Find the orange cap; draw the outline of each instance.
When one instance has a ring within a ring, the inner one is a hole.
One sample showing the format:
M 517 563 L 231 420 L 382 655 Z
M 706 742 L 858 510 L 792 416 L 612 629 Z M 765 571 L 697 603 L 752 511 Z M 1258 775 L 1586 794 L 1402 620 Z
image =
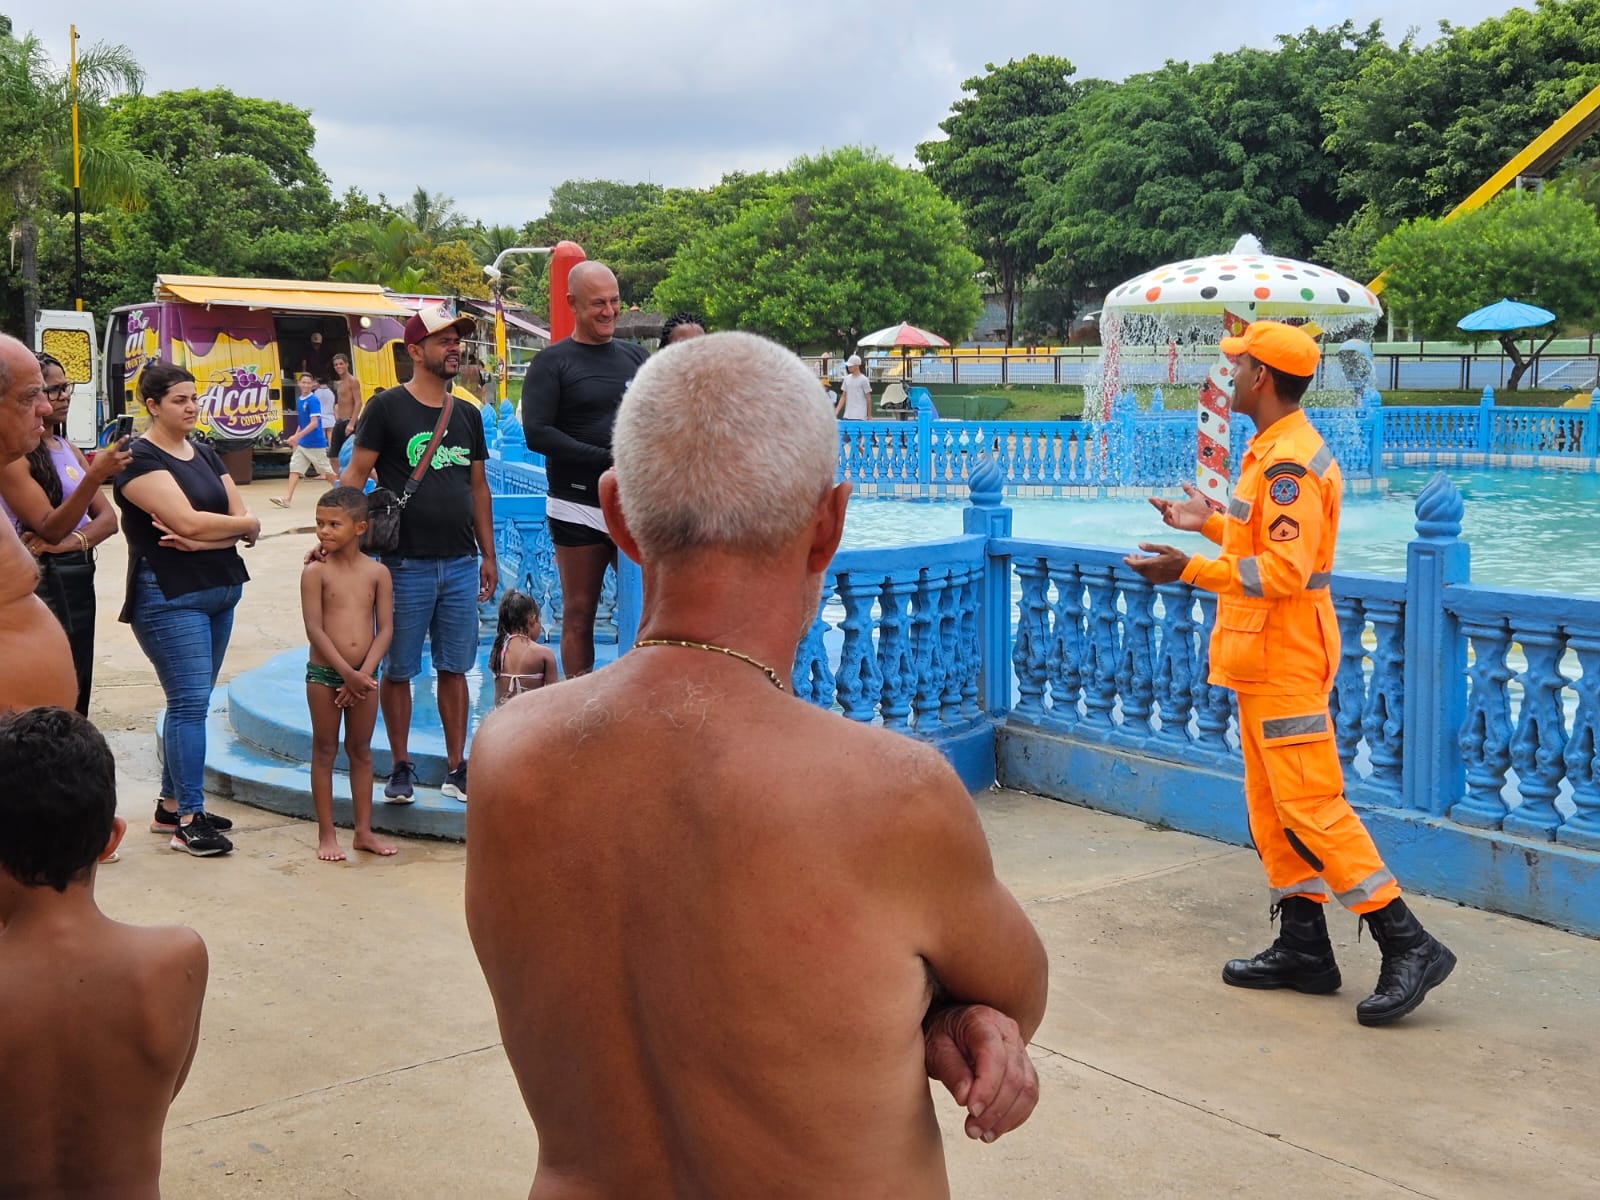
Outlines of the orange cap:
M 1315 374 L 1320 355 L 1319 347 L 1313 338 L 1301 329 L 1279 322 L 1262 320 L 1251 323 L 1242 336 L 1222 338 L 1220 349 L 1225 355 L 1236 356 L 1248 354 L 1259 362 L 1293 376 L 1309 377 Z

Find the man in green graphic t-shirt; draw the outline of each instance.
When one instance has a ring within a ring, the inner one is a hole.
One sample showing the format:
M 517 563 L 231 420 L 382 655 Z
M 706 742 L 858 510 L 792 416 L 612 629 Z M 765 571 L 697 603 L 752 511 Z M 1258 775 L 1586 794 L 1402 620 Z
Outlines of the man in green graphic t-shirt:
M 467 801 L 468 672 L 475 665 L 478 643 L 478 602 L 492 596 L 497 580 L 491 501 L 484 468 L 487 453 L 480 416 L 471 405 L 453 401 L 451 417 L 401 518 L 398 548 L 382 560 L 393 578 L 394 604 L 393 639 L 384 666 L 379 700 L 394 762 L 384 797 L 395 803 L 411 803 L 417 779 L 408 744 L 412 705 L 411 681 L 420 673 L 423 644 L 429 640 L 449 768 L 440 787 L 443 795 Z M 461 338 L 474 327 L 471 318 L 452 316 L 443 305 L 431 305 L 407 320 L 403 339 L 414 369 L 410 382 L 377 395 L 367 404 L 354 437 L 355 449 L 341 482 L 360 489 L 374 469 L 380 485 L 400 495 L 429 443 L 461 361 Z

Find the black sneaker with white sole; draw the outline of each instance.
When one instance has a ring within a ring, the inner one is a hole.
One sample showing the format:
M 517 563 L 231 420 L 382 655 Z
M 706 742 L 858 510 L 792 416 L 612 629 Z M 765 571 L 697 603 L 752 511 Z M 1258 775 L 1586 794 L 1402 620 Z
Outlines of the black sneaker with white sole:
M 179 823 L 174 829 L 170 847 L 200 857 L 228 854 L 233 848 L 233 844 L 217 827 L 209 814 L 201 812 L 188 824 Z
M 177 810 L 167 810 L 158 799 L 155 804 L 155 811 L 150 828 L 151 833 L 160 833 L 171 834 L 180 821 L 180 816 Z M 207 814 L 212 824 L 217 830 L 225 832 L 231 829 L 233 824 L 229 818 L 213 814 Z
M 466 758 L 455 768 L 448 770 L 444 781 L 440 789 L 443 796 L 455 799 L 463 803 L 467 803 L 467 780 L 468 766 Z
M 416 777 L 414 764 L 406 760 L 395 760 L 388 781 L 384 789 L 385 802 L 401 804 L 409 804 L 413 802 Z

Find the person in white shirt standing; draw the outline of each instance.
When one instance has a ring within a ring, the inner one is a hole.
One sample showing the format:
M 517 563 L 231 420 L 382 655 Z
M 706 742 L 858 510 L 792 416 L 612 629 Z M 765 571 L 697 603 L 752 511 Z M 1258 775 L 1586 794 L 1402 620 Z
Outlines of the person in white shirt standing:
M 871 398 L 870 384 L 862 370 L 862 359 L 853 353 L 846 361 L 847 374 L 841 385 L 841 395 L 835 414 L 846 420 L 870 420 Z

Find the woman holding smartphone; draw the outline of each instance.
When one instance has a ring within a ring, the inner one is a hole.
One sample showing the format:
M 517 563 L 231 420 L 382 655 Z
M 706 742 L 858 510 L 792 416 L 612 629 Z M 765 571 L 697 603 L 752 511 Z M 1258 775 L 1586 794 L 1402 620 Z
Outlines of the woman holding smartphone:
M 193 375 L 167 362 L 146 364 L 137 386 L 152 420 L 144 435 L 133 442 L 130 464 L 117 477 L 113 494 L 122 514 L 129 555 L 128 587 L 121 619 L 130 623 L 138 643 L 155 668 L 167 702 L 163 739 L 162 794 L 155 807 L 151 830 L 172 834 L 171 847 L 198 856 L 226 855 L 233 847 L 224 832 L 232 823 L 204 812 L 205 723 L 211 695 L 231 634 L 234 611 L 249 575 L 235 545 L 253 545 L 261 528 L 211 447 L 191 441 L 200 410 Z
M 41 578 L 36 592 L 59 620 L 69 639 L 77 681 L 77 712 L 87 716 L 92 682 L 96 611 L 95 590 L 95 548 L 117 531 L 117 517 L 100 487 L 132 461 L 125 438 L 98 452 L 91 463 L 64 436 L 72 389 L 61 363 L 47 353 L 37 354 L 52 410 L 46 433 L 33 453 L 0 468 L 0 502 L 26 547 L 38 561 Z

